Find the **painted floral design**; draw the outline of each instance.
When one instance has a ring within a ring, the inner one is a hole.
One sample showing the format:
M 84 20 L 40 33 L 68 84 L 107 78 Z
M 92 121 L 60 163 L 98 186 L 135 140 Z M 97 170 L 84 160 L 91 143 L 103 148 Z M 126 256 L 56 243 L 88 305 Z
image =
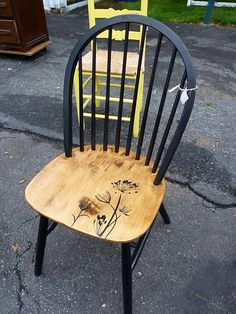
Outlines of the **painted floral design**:
M 111 196 L 109 192 L 107 190 L 105 193 L 96 195 L 94 196 L 96 197 L 98 201 L 105 203 L 108 203 L 109 204 L 111 200 Z
M 124 180 L 122 181 L 120 180 L 111 184 L 115 190 L 120 192 L 120 194 L 115 207 L 111 204 L 112 198 L 111 194 L 107 191 L 99 194 L 95 196 L 98 201 L 107 204 L 112 209 L 112 213 L 109 219 L 104 215 L 97 215 L 96 219 L 94 219 L 93 223 L 95 232 L 99 237 L 103 237 L 103 235 L 106 239 L 115 227 L 117 222 L 122 215 L 129 216 L 132 210 L 125 205 L 121 206 L 121 202 L 123 194 L 137 193 L 138 184 L 132 182 L 128 180 Z
M 77 216 L 76 217 L 73 213 L 72 215 L 74 220 L 71 226 L 72 227 L 78 219 L 80 217 L 84 216 L 90 218 L 88 214 L 87 215 L 87 211 L 91 210 L 92 206 L 92 202 L 86 197 L 82 197 L 80 201 L 79 202 L 78 206 L 79 208 L 79 212 Z
M 97 202 L 92 200 L 87 197 L 83 197 L 78 201 L 78 206 L 75 210 L 76 214 L 72 214 L 73 220 L 71 227 L 75 224 L 80 217 L 86 217 L 90 219 L 90 217 L 96 215 L 96 217 L 93 221 L 93 225 L 94 231 L 99 237 L 107 238 L 112 231 L 115 227 L 118 221 L 122 216 L 126 217 L 130 215 L 132 211 L 130 208 L 123 204 L 123 198 L 126 196 L 123 194 L 128 194 L 137 193 L 138 184 L 132 182 L 128 180 L 120 180 L 110 183 L 115 191 L 115 193 L 119 193 L 119 197 L 116 196 L 116 204 L 114 207 L 114 201 L 110 192 L 106 191 L 95 195 Z M 98 202 L 99 202 L 108 205 L 111 211 L 111 214 L 107 216 L 104 214 L 98 214 L 100 207 Z
M 126 216 L 129 216 L 129 214 L 131 211 L 132 210 L 127 207 L 125 205 L 124 207 L 119 209 L 120 212 Z
M 128 180 L 122 180 L 124 181 L 118 180 L 120 181 L 114 182 L 112 184 L 113 188 L 121 192 L 122 193 L 126 194 L 137 193 L 138 184 L 132 182 Z
M 100 235 L 99 234 L 101 233 L 107 222 L 106 220 L 106 216 L 104 215 L 97 215 L 97 217 L 94 221 L 94 227 L 96 234 Z

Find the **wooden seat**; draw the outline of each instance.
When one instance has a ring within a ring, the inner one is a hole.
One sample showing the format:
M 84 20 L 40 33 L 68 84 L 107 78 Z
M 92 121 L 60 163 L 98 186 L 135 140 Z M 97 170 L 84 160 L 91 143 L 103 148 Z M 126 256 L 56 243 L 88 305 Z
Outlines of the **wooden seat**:
M 120 153 L 114 153 L 114 148 L 110 146 L 107 152 L 103 151 L 103 146 L 97 146 L 96 151 L 92 151 L 90 147 L 86 146 L 84 152 L 80 152 L 79 149 L 74 149 L 72 157 L 68 159 L 62 154 L 52 161 L 31 181 L 26 190 L 26 199 L 31 206 L 41 214 L 53 220 L 76 230 L 92 236 L 102 238 L 109 241 L 122 242 L 129 242 L 138 238 L 146 232 L 155 218 L 163 198 L 165 189 L 165 185 L 164 181 L 158 186 L 153 185 L 156 174 L 150 172 L 152 165 L 144 167 L 144 156 L 139 160 L 135 160 L 135 153 L 132 153 L 128 156 L 124 156 L 124 149 L 120 149 Z
M 111 74 L 122 74 L 123 58 L 123 52 L 121 51 L 112 51 L 111 54 Z M 135 52 L 128 52 L 127 56 L 126 73 L 128 75 L 136 75 L 137 71 L 139 54 Z M 98 50 L 97 52 L 97 56 L 96 71 L 102 73 L 106 73 L 107 59 L 107 51 L 103 50 Z M 83 58 L 83 70 L 86 71 L 92 71 L 92 51 L 89 51 Z M 141 71 L 143 72 L 144 71 L 144 67 L 142 64 L 142 68 Z

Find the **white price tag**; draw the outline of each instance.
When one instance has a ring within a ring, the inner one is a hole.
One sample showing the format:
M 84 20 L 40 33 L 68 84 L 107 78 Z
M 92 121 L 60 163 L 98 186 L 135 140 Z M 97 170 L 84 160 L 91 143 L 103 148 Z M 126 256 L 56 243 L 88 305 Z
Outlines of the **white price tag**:
M 187 88 L 183 90 L 181 96 L 180 100 L 183 105 L 184 105 L 189 98 L 188 94 L 187 93 Z
M 170 93 L 176 90 L 177 89 L 179 89 L 181 91 L 181 95 L 180 100 L 183 105 L 184 105 L 189 98 L 188 93 L 186 92 L 190 91 L 190 92 L 197 89 L 198 88 L 197 86 L 193 88 L 189 88 L 189 90 L 187 87 L 183 89 L 179 86 L 181 85 L 178 85 L 176 86 L 171 89 L 169 89 L 169 91 Z

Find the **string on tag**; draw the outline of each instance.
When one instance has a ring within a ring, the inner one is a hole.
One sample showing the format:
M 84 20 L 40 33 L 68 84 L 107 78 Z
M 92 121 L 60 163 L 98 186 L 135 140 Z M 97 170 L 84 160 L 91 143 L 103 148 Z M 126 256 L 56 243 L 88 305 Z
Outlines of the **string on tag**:
M 183 105 L 184 105 L 189 98 L 188 94 L 187 93 L 188 91 L 192 91 L 197 89 L 198 88 L 197 86 L 194 88 L 187 89 L 189 88 L 185 87 L 187 88 L 181 88 L 179 83 L 178 85 L 169 90 L 170 93 L 176 90 L 177 89 L 178 89 L 182 92 L 181 95 L 180 100 Z

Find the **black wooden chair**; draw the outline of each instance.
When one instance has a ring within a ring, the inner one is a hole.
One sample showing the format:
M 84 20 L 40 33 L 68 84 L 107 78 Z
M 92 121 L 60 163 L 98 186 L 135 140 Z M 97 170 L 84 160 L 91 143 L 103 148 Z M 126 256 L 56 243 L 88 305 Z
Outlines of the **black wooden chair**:
M 40 219 L 37 244 L 35 271 L 36 277 L 41 274 L 47 235 L 60 223 L 70 228 L 100 239 L 121 244 L 122 252 L 122 262 L 124 313 L 132 313 L 132 272 L 139 258 L 156 217 L 159 211 L 166 225 L 171 222 L 163 204 L 165 185 L 164 177 L 180 141 L 190 116 L 195 98 L 195 73 L 188 50 L 176 34 L 162 23 L 147 17 L 132 15 L 124 15 L 105 20 L 88 31 L 74 47 L 67 65 L 64 84 L 64 142 L 65 154 L 59 155 L 35 176 L 26 189 L 26 199 L 33 208 L 41 214 Z M 126 34 L 123 46 L 123 64 L 117 122 L 109 120 L 110 111 L 109 98 L 112 83 L 110 78 L 112 42 L 112 30 L 122 24 L 125 25 Z M 142 25 L 142 37 L 139 52 L 136 81 L 130 113 L 129 127 L 122 123 L 123 103 L 125 88 L 126 59 L 129 46 L 129 32 L 131 28 Z M 98 109 L 96 103 L 95 82 L 97 35 L 108 29 L 107 52 L 107 77 L 104 85 L 105 103 Z M 90 44 L 94 45 L 91 88 L 92 99 L 91 110 L 92 114 L 91 127 L 84 130 L 83 105 L 84 81 L 83 74 L 83 55 Z M 146 75 L 144 109 L 139 137 L 136 141 L 132 135 L 138 88 L 145 41 L 147 42 L 147 59 L 149 63 L 145 68 L 151 68 L 150 73 Z M 74 96 L 73 91 L 73 78 L 77 63 L 79 68 L 80 117 L 79 130 L 79 146 L 74 145 L 72 130 Z M 97 111 L 104 110 L 105 118 L 102 122 L 96 119 Z M 168 94 L 168 90 L 176 85 L 175 90 Z M 86 131 L 91 135 L 86 138 Z

